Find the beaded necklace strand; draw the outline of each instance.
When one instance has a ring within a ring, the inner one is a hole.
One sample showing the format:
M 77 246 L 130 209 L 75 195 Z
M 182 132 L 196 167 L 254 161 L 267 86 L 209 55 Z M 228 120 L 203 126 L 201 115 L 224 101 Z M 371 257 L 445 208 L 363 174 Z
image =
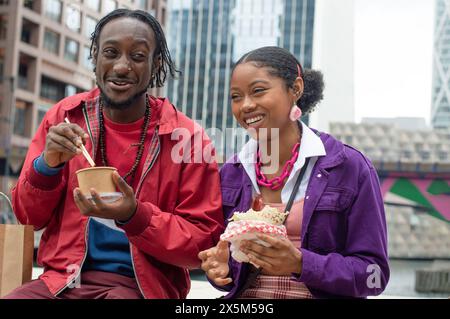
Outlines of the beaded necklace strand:
M 135 177 L 136 171 L 140 163 L 143 154 L 144 148 L 144 144 L 152 114 L 151 109 L 149 103 L 148 95 L 146 93 L 145 97 L 146 103 L 146 107 L 144 117 L 144 121 L 141 132 L 140 137 L 139 146 L 134 163 L 130 170 L 123 176 L 123 178 L 131 187 Z M 103 101 L 100 101 L 99 118 L 99 123 L 100 131 L 99 129 L 100 150 L 102 162 L 103 166 L 108 166 L 106 152 L 105 129 L 103 111 Z M 129 183 L 126 179 L 131 176 Z
M 273 190 L 277 190 L 281 188 L 290 174 L 297 159 L 299 154 L 300 143 L 296 143 L 291 151 L 292 155 L 290 159 L 285 163 L 281 175 L 269 180 L 261 170 L 262 165 L 261 160 L 261 153 L 259 149 L 259 145 L 258 144 L 257 159 L 255 167 L 257 183 L 262 186 L 267 187 Z M 302 130 L 300 126 L 300 141 L 302 134 Z

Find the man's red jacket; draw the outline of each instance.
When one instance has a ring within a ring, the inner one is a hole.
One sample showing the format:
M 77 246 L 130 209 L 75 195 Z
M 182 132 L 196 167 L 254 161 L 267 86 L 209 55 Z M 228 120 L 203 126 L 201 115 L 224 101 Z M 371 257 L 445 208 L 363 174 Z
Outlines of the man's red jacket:
M 189 269 L 199 267 L 200 261 L 196 256 L 200 251 L 215 245 L 223 229 L 222 201 L 217 163 L 201 156 L 212 152 L 212 145 L 200 127 L 180 112 L 167 99 L 151 97 L 151 104 L 157 103 L 161 108 L 152 143 L 148 154 L 144 154 L 145 165 L 136 193 L 138 204 L 136 213 L 128 223 L 122 226 L 129 240 L 133 266 L 140 289 L 146 298 L 186 298 L 190 288 Z M 82 215 L 74 202 L 73 189 L 78 186 L 75 171 L 88 166 L 83 156 L 74 156 L 57 176 L 45 176 L 37 173 L 33 167 L 33 161 L 44 151 L 46 135 L 50 127 L 63 122 L 66 117 L 84 129 L 91 136 L 85 146 L 94 159 L 98 146 L 98 111 L 99 89 L 82 93 L 63 99 L 48 111 L 31 142 L 19 180 L 12 192 L 13 206 L 18 220 L 23 224 L 33 224 L 36 230 L 45 228 L 41 239 L 37 262 L 44 267 L 44 272 L 40 277 L 54 295 L 76 282 L 87 254 L 88 217 Z M 177 152 L 184 155 L 183 161 L 174 158 Z

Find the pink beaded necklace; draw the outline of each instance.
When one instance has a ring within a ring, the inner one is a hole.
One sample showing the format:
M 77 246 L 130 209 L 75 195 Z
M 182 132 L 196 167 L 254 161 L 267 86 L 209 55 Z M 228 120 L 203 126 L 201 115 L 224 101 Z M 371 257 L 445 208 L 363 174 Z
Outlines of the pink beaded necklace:
M 268 180 L 266 176 L 262 173 L 261 168 L 261 154 L 258 147 L 257 155 L 257 159 L 255 167 L 257 183 L 262 186 L 267 187 L 273 190 L 276 190 L 282 187 L 285 181 L 289 176 L 298 157 L 299 151 L 300 143 L 296 143 L 292 150 L 292 157 L 285 164 L 282 171 L 281 175 L 272 179 Z

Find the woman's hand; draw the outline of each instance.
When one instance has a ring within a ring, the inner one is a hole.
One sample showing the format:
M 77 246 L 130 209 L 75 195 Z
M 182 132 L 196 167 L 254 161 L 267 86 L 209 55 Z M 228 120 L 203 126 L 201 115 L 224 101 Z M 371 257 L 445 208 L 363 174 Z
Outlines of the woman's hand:
M 44 159 L 48 166 L 55 167 L 68 161 L 75 156 L 82 153 L 80 146 L 86 144 L 86 139 L 89 137 L 79 125 L 75 124 L 65 123 L 61 123 L 56 126 L 50 127 L 46 137 L 46 142 L 44 152 Z
M 232 282 L 231 278 L 227 277 L 229 273 L 229 269 L 228 262 L 230 254 L 229 249 L 228 242 L 224 241 L 219 241 L 216 246 L 206 250 L 200 252 L 198 256 L 202 261 L 201 267 L 205 272 L 208 278 L 213 281 L 216 285 L 221 286 L 227 285 Z
M 137 201 L 135 197 L 133 189 L 120 176 L 117 171 L 113 171 L 113 180 L 118 188 L 123 193 L 123 197 L 112 203 L 106 203 L 101 200 L 99 195 L 95 189 L 91 189 L 91 192 L 93 203 L 84 196 L 79 188 L 75 188 L 73 194 L 75 203 L 83 215 L 103 218 L 108 219 L 113 219 L 122 222 L 128 221 L 135 213 L 137 206 Z
M 262 269 L 262 273 L 268 275 L 291 275 L 292 273 L 301 274 L 302 268 L 302 253 L 295 247 L 291 241 L 286 238 L 276 238 L 263 234 L 259 235 L 256 237 L 270 245 L 270 247 L 266 247 L 253 241 L 246 240 L 241 242 L 240 250 L 248 256 L 249 262 Z

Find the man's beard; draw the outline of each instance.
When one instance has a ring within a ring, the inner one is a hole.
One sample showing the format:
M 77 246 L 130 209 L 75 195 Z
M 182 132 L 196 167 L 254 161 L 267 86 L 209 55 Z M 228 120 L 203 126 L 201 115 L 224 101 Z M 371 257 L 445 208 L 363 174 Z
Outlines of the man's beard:
M 121 102 L 118 102 L 114 101 L 108 97 L 104 91 L 101 86 L 98 85 L 98 86 L 100 90 L 100 96 L 104 106 L 105 107 L 118 110 L 124 110 L 132 106 L 134 102 L 140 98 L 141 96 L 147 92 L 149 86 L 126 100 Z

